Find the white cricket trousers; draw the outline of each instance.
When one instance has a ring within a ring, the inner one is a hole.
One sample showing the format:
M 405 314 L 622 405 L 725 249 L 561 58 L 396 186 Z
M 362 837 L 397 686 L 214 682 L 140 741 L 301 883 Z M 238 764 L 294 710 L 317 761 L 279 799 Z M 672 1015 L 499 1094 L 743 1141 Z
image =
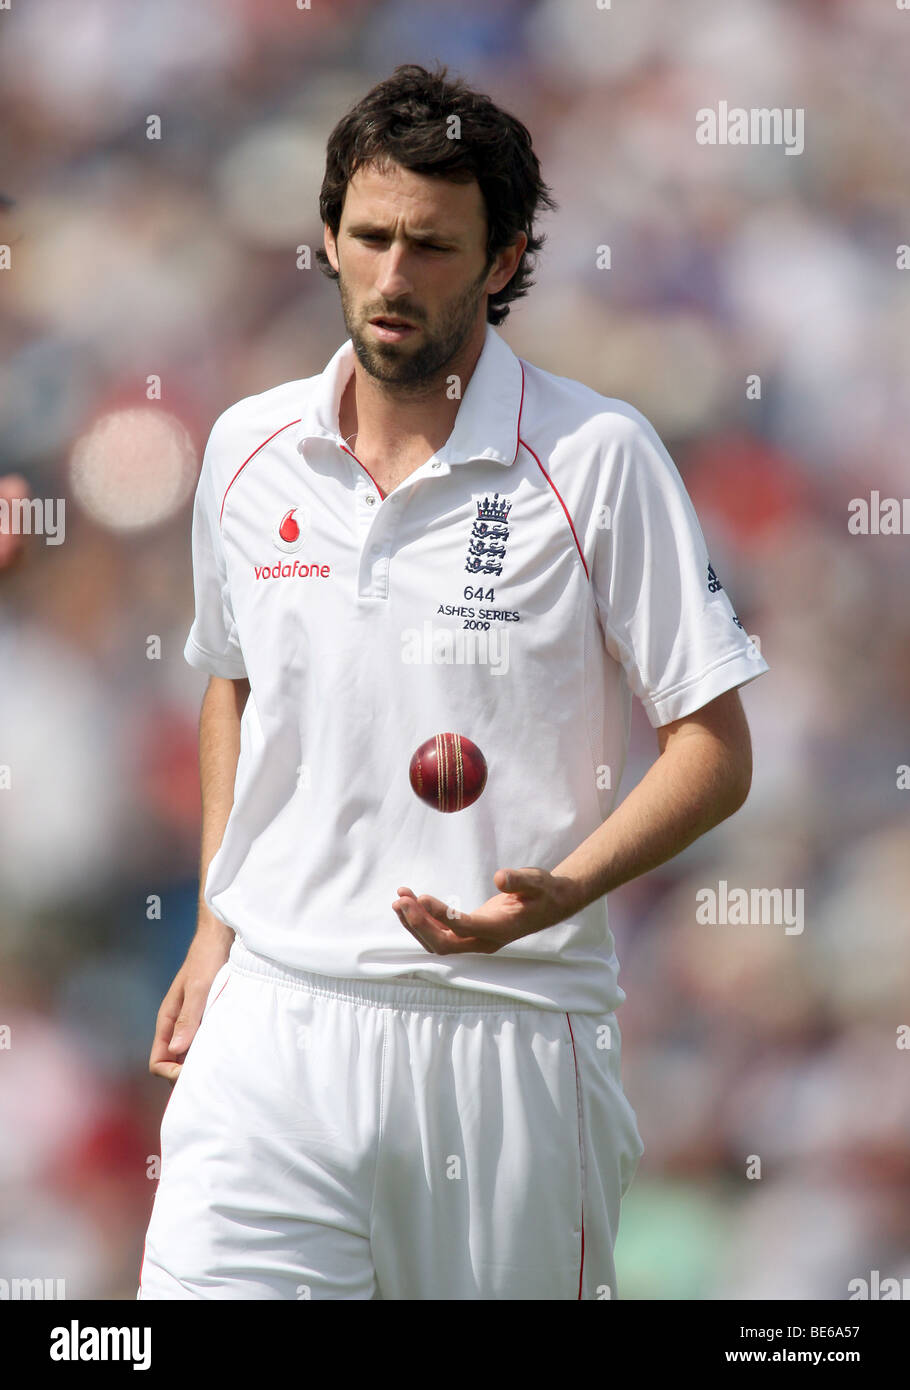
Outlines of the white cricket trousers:
M 213 983 L 202 1020 L 167 1105 L 161 1128 L 161 1174 L 147 1235 L 138 1295 L 139 1299 L 534 1300 L 604 1299 L 617 1297 L 613 1253 L 622 1200 L 643 1151 L 635 1115 L 620 1084 L 620 1036 L 614 1013 L 569 1015 L 498 996 L 431 984 L 410 976 L 391 981 L 340 979 L 287 969 L 250 952 L 237 940 Z

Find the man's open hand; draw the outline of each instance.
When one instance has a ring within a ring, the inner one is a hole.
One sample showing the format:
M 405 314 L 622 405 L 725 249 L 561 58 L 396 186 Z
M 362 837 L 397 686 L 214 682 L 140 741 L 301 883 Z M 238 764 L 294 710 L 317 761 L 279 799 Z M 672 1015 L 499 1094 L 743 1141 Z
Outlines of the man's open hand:
M 492 954 L 511 942 L 556 924 L 572 915 L 580 906 L 577 887 L 572 879 L 535 867 L 517 869 L 497 869 L 493 881 L 500 891 L 472 913 L 462 913 L 431 895 L 416 896 L 409 887 L 398 888 L 399 897 L 392 905 L 401 922 L 427 951 L 436 954 L 464 953 L 468 952 Z

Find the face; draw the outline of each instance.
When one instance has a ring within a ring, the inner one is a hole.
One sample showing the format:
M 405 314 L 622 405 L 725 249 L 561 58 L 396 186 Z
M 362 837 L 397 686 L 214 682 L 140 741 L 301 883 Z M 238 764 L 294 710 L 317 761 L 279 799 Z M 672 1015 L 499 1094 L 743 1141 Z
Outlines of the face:
M 486 320 L 486 295 L 504 286 L 513 274 L 527 241 L 523 237 L 490 266 L 486 264 L 486 211 L 478 183 L 460 184 L 425 176 L 392 165 L 381 173 L 374 165 L 357 169 L 348 184 L 337 239 L 326 227 L 324 244 L 331 263 L 339 273 L 339 286 L 345 325 L 362 368 L 379 381 L 408 386 L 431 379 L 444 369 L 475 334 L 481 337 Z

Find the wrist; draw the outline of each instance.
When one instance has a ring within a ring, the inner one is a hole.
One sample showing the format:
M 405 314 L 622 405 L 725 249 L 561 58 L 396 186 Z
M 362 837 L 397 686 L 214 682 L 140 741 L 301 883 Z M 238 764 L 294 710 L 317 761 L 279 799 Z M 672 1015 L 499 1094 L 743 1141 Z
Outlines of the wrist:
M 229 945 L 233 942 L 235 934 L 232 928 L 215 915 L 205 904 L 200 904 L 197 918 L 196 935 L 209 940 L 223 942 Z
M 592 899 L 592 895 L 587 891 L 584 883 L 572 874 L 564 871 L 554 870 L 552 876 L 556 889 L 557 899 L 561 912 L 561 920 L 565 920 L 575 915 L 587 907 Z

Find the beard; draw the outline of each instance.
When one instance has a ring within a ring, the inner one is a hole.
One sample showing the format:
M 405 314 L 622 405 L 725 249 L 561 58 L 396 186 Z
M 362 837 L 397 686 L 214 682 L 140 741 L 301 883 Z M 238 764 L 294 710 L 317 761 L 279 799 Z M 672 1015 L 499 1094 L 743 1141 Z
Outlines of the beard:
M 447 305 L 440 314 L 437 323 L 431 328 L 404 305 L 384 306 L 359 319 L 342 274 L 338 280 L 342 310 L 347 331 L 360 364 L 371 377 L 386 384 L 419 392 L 433 387 L 473 332 L 479 307 L 484 295 L 483 286 L 491 268 L 488 264 L 459 299 Z M 407 340 L 398 344 L 368 340 L 364 331 L 368 319 L 384 312 L 416 322 L 424 341 L 415 349 L 410 349 Z

